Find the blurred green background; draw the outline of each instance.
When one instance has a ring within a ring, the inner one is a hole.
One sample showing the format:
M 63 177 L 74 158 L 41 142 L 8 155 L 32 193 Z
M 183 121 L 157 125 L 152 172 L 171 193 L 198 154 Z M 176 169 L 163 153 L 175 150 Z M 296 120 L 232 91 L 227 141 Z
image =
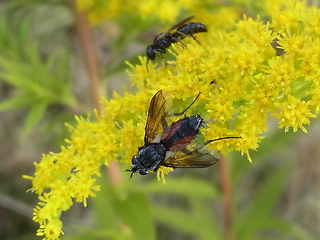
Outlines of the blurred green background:
M 251 152 L 252 164 L 237 153 L 232 153 L 227 156 L 227 163 L 231 188 L 231 225 L 225 226 L 224 196 L 225 190 L 222 186 L 221 177 L 221 162 L 210 168 L 197 170 L 176 170 L 168 176 L 166 185 L 156 181 L 154 174 L 144 177 L 136 176 L 130 181 L 126 173 L 122 173 L 122 183 L 116 186 L 110 183 L 106 170 L 102 168 L 101 189 L 96 198 L 89 199 L 88 208 L 76 203 L 68 212 L 62 214 L 64 239 L 175 239 L 179 240 L 210 239 L 246 240 L 257 239 L 320 239 L 320 173 L 320 124 L 316 119 L 308 128 L 308 134 L 292 134 L 277 129 L 277 123 L 270 119 L 269 124 L 270 130 L 257 152 Z M 0 188 L 0 239 L 34 239 L 38 225 L 32 222 L 32 208 L 37 204 L 37 196 L 25 191 L 31 187 L 30 181 L 22 179 L 22 174 L 33 175 L 34 170 L 33 162 L 40 161 L 42 153 L 57 152 L 69 134 L 64 122 L 75 124 L 74 115 L 85 115 L 93 110 L 93 102 L 82 48 L 76 26 L 76 21 L 73 6 L 67 1 L 12 0 L 0 2 Z M 147 45 L 151 43 L 161 23 L 154 21 L 145 22 L 140 18 L 133 16 L 120 17 L 91 28 L 94 39 L 94 48 L 97 52 L 101 77 L 101 94 L 108 97 L 115 90 L 121 93 L 123 84 L 130 90 L 128 77 L 125 72 L 125 59 L 134 64 L 138 62 L 138 55 L 143 55 Z M 253 16 L 264 13 L 254 5 L 254 1 L 235 1 L 234 5 L 240 13 L 246 13 Z

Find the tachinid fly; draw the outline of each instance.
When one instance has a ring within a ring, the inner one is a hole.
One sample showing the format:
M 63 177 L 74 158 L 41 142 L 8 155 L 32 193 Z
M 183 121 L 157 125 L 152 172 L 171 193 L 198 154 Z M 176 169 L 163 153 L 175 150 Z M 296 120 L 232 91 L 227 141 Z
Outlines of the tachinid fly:
M 153 60 L 155 59 L 157 55 L 162 59 L 162 54 L 166 52 L 166 48 L 170 47 L 171 43 L 181 42 L 182 46 L 186 46 L 180 41 L 186 37 L 190 37 L 197 41 L 193 34 L 201 32 L 207 32 L 207 29 L 205 25 L 199 22 L 194 22 L 186 23 L 193 19 L 194 15 L 183 20 L 172 27 L 166 32 L 165 33 L 161 33 L 154 38 L 153 44 L 149 45 L 146 50 L 147 56 L 147 70 L 148 68 L 148 63 L 149 59 Z M 178 29 L 174 32 L 171 32 L 176 29 Z
M 168 125 L 168 121 L 170 117 L 183 115 L 193 104 L 197 99 L 199 97 L 200 93 L 198 95 L 188 107 L 180 113 L 173 114 L 169 114 L 172 102 L 170 93 L 164 90 L 159 90 L 153 97 L 151 101 L 148 113 L 146 126 L 145 129 L 144 146 L 140 147 L 137 155 L 133 156 L 131 169 L 126 171 L 131 171 L 131 176 L 136 172 L 142 175 L 146 175 L 150 171 L 156 172 L 161 165 L 163 166 L 177 168 L 204 168 L 212 165 L 219 160 L 218 159 L 209 154 L 205 146 L 206 145 L 211 142 L 225 139 L 236 138 L 242 138 L 240 137 L 224 137 L 207 141 L 202 145 L 195 143 L 194 138 L 200 133 L 200 129 L 202 126 L 203 120 L 200 115 L 190 116 L 189 117 L 185 116 L 181 119 Z

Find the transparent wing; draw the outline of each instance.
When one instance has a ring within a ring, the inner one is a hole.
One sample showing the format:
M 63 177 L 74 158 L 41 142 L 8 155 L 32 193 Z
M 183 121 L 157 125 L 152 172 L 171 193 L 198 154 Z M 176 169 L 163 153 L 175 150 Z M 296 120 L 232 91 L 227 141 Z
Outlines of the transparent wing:
M 188 146 L 179 151 L 173 154 L 173 155 L 164 160 L 163 164 L 161 164 L 168 167 L 179 168 L 203 168 L 208 167 L 216 163 L 219 159 L 211 155 L 206 148 L 202 149 L 199 148 L 195 149 L 190 146 Z
M 151 142 L 159 135 L 160 137 L 163 131 L 163 128 L 166 123 L 165 119 L 168 114 L 168 111 L 171 109 L 172 105 L 171 93 L 165 90 L 159 90 L 153 97 L 150 104 L 148 114 L 147 121 L 145 129 L 145 138 L 144 140 L 146 144 Z
M 167 32 L 168 33 L 174 30 L 175 29 L 176 29 L 182 26 L 188 22 L 196 16 L 191 16 L 181 21 L 175 25 L 170 28 Z

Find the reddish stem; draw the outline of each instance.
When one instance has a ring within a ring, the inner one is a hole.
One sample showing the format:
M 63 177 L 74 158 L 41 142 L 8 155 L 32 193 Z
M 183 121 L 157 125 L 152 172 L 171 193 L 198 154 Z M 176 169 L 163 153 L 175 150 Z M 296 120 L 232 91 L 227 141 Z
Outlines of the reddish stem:
M 225 239 L 229 240 L 233 240 L 234 239 L 232 233 L 231 226 L 232 228 L 232 210 L 231 189 L 231 185 L 229 171 L 227 162 L 225 156 L 221 156 L 220 161 L 219 159 L 220 173 L 220 177 L 221 185 L 223 193 L 223 225 L 224 229 Z
M 94 106 L 97 110 L 100 116 L 103 108 L 100 102 L 100 97 L 101 95 L 99 91 L 99 87 L 100 77 L 98 64 L 94 41 L 90 26 L 87 20 L 87 15 L 84 13 L 78 10 L 77 6 L 76 1 L 72 1 L 72 8 L 74 12 L 76 28 L 79 38 L 81 47 L 83 52 L 85 65 L 88 72 L 88 76 L 90 83 L 91 90 Z M 121 182 L 121 178 L 118 164 L 115 162 L 111 162 L 108 170 L 110 179 L 113 184 L 118 184 Z

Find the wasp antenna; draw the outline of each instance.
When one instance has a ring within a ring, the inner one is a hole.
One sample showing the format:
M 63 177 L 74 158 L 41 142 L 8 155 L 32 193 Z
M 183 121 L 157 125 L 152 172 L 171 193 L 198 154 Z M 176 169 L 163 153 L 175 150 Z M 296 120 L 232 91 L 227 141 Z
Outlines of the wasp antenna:
M 181 112 L 179 113 L 175 113 L 174 116 L 179 116 L 185 113 L 195 102 L 199 97 L 201 93 L 200 91 L 196 97 L 188 107 Z
M 206 145 L 212 142 L 226 139 L 238 139 L 243 137 L 223 137 L 221 138 L 214 139 L 212 140 L 208 140 L 208 141 L 203 144 Z

